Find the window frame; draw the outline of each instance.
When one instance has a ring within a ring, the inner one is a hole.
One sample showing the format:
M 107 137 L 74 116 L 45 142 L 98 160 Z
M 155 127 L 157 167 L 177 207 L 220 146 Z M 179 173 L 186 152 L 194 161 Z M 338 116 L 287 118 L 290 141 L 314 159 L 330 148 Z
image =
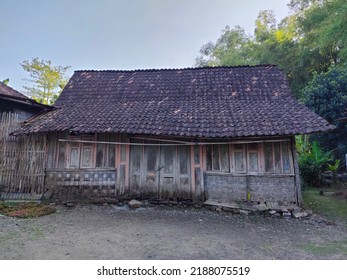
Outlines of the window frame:
M 293 175 L 294 171 L 293 158 L 291 146 L 291 141 L 283 139 L 284 140 L 269 140 L 240 143 L 234 143 L 228 144 L 229 158 L 229 171 L 224 171 L 220 169 L 216 169 L 213 162 L 213 158 L 215 151 L 213 148 L 213 144 L 206 145 L 205 154 L 205 172 L 215 172 L 232 174 L 257 175 Z M 270 145 L 271 149 L 271 160 L 272 168 L 270 171 L 266 171 L 266 166 L 267 156 L 265 155 L 266 151 L 266 145 Z M 256 165 L 256 170 L 251 170 L 251 158 L 254 153 L 257 160 Z M 240 162 L 237 162 L 238 156 L 241 158 L 241 163 L 242 169 L 238 169 L 237 166 L 240 165 Z M 219 164 L 221 164 L 220 153 L 220 147 L 219 150 Z
M 251 175 L 255 175 L 263 173 L 261 172 L 260 155 L 261 147 L 260 143 L 247 143 L 246 148 L 247 161 L 246 162 L 246 173 Z M 257 158 L 257 164 L 256 162 L 257 170 L 250 170 L 251 165 L 250 162 L 250 155 L 252 154 L 256 154 Z M 256 145 L 257 149 L 251 148 L 251 145 Z
M 288 139 L 288 141 L 283 141 L 265 142 L 264 145 L 264 150 L 263 154 L 264 160 L 264 174 L 279 175 L 293 175 L 294 173 L 293 158 L 291 151 L 291 143 Z M 266 166 L 267 160 L 267 155 L 265 151 L 265 147 L 266 143 L 267 145 L 271 144 L 272 153 L 271 158 L 272 166 L 272 170 L 268 171 Z M 289 161 L 288 160 L 289 166 L 289 172 L 285 172 L 284 169 L 284 150 L 283 146 L 287 144 L 287 154 Z M 276 169 L 276 145 L 280 146 L 279 147 L 280 165 L 280 170 Z
M 246 149 L 245 144 L 230 144 L 230 145 L 232 148 L 232 157 L 231 155 L 233 166 L 232 171 L 233 173 L 242 174 L 246 174 L 247 172 L 247 168 L 246 153 Z M 236 167 L 236 153 L 242 153 L 242 168 L 241 170 L 237 170 Z M 236 145 L 238 145 L 242 147 L 240 148 L 236 149 Z
M 231 172 L 230 151 L 230 145 L 226 144 L 211 144 L 213 143 L 205 145 L 205 151 L 206 171 L 208 172 L 229 173 Z M 224 156 L 224 160 L 227 160 L 227 165 L 223 164 L 223 160 L 222 151 L 221 153 L 222 145 L 227 150 L 225 155 Z M 209 160 L 208 161 L 209 152 L 208 154 L 208 149 L 210 149 L 211 156 L 210 160 L 210 164 L 208 164 Z M 215 165 L 218 160 L 218 167 L 217 169 Z M 218 154 L 216 159 L 215 153 L 216 154 Z M 215 150 L 218 149 L 217 151 Z

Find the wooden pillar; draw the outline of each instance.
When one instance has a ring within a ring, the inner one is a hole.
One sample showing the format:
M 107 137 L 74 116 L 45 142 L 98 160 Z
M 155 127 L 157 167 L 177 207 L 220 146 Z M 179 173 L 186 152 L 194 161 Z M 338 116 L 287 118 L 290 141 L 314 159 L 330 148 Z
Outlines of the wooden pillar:
M 190 146 L 190 157 L 191 169 L 190 167 L 191 176 L 190 174 L 191 180 L 191 194 L 193 198 L 196 196 L 196 192 L 195 171 L 195 161 L 194 150 L 194 146 Z
M 296 201 L 298 206 L 302 206 L 302 199 L 300 173 L 298 162 L 298 156 L 295 143 L 295 137 L 294 135 L 291 139 L 292 155 L 293 159 L 293 163 L 295 178 L 295 189 Z

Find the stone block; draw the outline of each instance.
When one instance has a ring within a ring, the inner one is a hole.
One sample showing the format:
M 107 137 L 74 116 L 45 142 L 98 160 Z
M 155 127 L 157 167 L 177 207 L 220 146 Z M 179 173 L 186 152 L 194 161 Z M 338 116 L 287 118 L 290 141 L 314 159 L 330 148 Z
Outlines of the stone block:
M 289 212 L 283 212 L 282 215 L 282 217 L 287 218 L 291 218 L 291 213 Z
M 129 208 L 132 209 L 140 208 L 142 206 L 142 202 L 141 202 L 137 200 L 134 199 L 132 200 L 128 203 Z
M 240 209 L 239 213 L 243 215 L 248 215 L 252 212 L 246 210 Z
M 269 209 L 267 205 L 263 203 L 261 203 L 259 204 L 254 206 L 260 211 L 265 211 Z
M 301 218 L 309 216 L 307 215 L 309 214 L 305 211 L 293 211 L 292 214 L 294 218 Z

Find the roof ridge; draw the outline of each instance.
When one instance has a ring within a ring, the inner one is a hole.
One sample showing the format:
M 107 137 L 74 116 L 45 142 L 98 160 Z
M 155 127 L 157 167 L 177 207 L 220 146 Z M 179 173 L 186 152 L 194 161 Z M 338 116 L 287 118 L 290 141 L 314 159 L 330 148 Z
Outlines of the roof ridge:
M 211 66 L 193 67 L 173 68 L 156 68 L 140 69 L 120 70 L 110 69 L 98 70 L 92 69 L 76 70 L 73 72 L 119 72 L 117 73 L 124 72 L 147 72 L 166 71 L 170 71 L 189 70 L 193 70 L 214 69 L 228 69 L 249 68 L 259 68 L 270 67 L 274 67 L 278 68 L 278 66 L 273 64 L 260 64 L 258 65 L 247 65 L 227 66 Z

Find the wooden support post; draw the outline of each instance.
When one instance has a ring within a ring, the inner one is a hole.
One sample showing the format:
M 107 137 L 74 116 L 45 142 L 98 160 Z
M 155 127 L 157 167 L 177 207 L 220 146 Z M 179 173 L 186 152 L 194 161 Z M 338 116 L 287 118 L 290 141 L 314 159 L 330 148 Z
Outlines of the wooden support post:
M 295 189 L 296 201 L 298 206 L 302 206 L 302 199 L 300 173 L 298 162 L 298 157 L 295 142 L 295 136 L 293 136 L 291 140 L 292 154 L 293 159 L 293 163 L 295 178 Z

